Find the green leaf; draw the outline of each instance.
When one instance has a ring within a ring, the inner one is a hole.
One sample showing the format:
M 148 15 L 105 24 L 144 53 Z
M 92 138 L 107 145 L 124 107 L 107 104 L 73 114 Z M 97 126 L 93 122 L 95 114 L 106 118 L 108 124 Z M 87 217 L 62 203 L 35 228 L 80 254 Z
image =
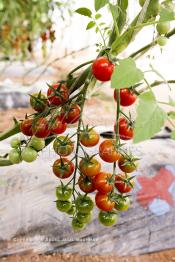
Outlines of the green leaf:
M 128 88 L 136 84 L 142 80 L 143 78 L 144 80 L 144 75 L 142 71 L 137 68 L 135 62 L 132 58 L 125 58 L 127 59 L 120 60 L 118 65 L 116 65 L 114 72 L 112 76 L 112 80 L 111 82 L 112 88 L 120 89 L 121 88 Z
M 102 15 L 98 13 L 95 15 L 95 19 L 99 19 L 103 16 Z
M 149 139 L 155 135 L 155 134 L 161 130 L 161 128 L 164 124 L 167 117 L 167 114 L 160 108 L 152 91 L 149 91 L 139 96 L 139 105 L 137 109 L 137 115 L 135 127 L 134 138 L 134 143 L 136 143 Z
M 75 12 L 81 15 L 86 16 L 91 18 L 92 14 L 91 10 L 87 8 L 82 7 L 82 8 L 77 9 Z
M 108 4 L 108 0 L 95 0 L 95 8 L 96 12 L 99 10 L 107 4 Z
M 159 21 L 161 22 L 175 20 L 175 16 L 174 11 L 168 8 L 162 8 L 160 12 L 160 20 Z
M 94 21 L 90 21 L 87 26 L 86 29 L 87 30 L 88 30 L 92 28 L 96 25 Z
M 175 139 L 175 129 L 173 132 L 172 130 L 171 137 L 174 141 Z

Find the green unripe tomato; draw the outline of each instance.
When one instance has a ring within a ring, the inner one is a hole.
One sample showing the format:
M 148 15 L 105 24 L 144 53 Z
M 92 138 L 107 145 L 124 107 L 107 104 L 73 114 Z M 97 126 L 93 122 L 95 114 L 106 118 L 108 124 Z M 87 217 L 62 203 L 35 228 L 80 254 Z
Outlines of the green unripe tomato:
M 122 211 L 120 212 L 128 210 L 130 206 L 130 201 L 129 197 L 125 197 L 127 198 L 122 199 L 120 202 L 115 204 L 115 208 L 119 211 Z
M 161 35 L 166 34 L 169 32 L 170 28 L 170 22 L 162 22 L 158 24 L 157 24 L 156 28 L 158 33 Z
M 115 214 L 111 212 L 100 211 L 99 214 L 98 218 L 100 223 L 105 226 L 112 226 L 117 222 L 118 218 L 117 214 Z
M 72 223 L 72 227 L 74 231 L 79 231 L 84 229 L 86 225 L 87 224 L 79 222 L 77 218 L 73 218 Z
M 165 46 L 167 44 L 168 40 L 167 38 L 163 36 L 159 36 L 157 40 L 157 44 L 159 44 L 161 46 Z
M 57 187 L 56 190 L 56 196 L 58 200 L 60 200 L 64 201 L 69 200 L 72 195 L 72 188 L 66 187 L 62 187 L 61 185 Z
M 21 142 L 18 138 L 13 138 L 10 143 L 11 147 L 14 148 L 18 148 L 20 146 Z
M 33 148 L 29 147 L 26 147 L 22 152 L 21 156 L 24 161 L 29 163 L 35 161 L 38 155 L 37 150 L 36 152 Z
M 72 205 L 72 202 L 70 201 L 65 201 L 57 200 L 56 202 L 56 206 L 59 211 L 63 212 L 67 212 L 71 209 Z
M 66 213 L 70 215 L 74 215 L 76 211 L 75 207 L 73 205 Z
M 14 149 L 10 151 L 9 154 L 9 158 L 10 162 L 14 163 L 12 164 L 17 164 L 21 162 L 22 161 L 21 156 L 19 150 L 15 149 Z
M 45 146 L 45 140 L 44 139 L 33 136 L 31 139 L 30 144 L 29 142 L 29 146 L 33 147 L 34 149 L 38 151 L 42 150 Z
M 91 221 L 92 215 L 91 213 L 82 213 L 78 212 L 76 216 L 78 221 L 81 223 L 89 223 Z
M 144 6 L 145 0 L 139 0 L 139 3 L 142 8 L 143 4 Z
M 94 204 L 92 200 L 89 196 L 83 196 L 81 195 L 77 197 L 75 204 L 78 211 L 82 213 L 87 213 L 91 212 L 94 206 Z

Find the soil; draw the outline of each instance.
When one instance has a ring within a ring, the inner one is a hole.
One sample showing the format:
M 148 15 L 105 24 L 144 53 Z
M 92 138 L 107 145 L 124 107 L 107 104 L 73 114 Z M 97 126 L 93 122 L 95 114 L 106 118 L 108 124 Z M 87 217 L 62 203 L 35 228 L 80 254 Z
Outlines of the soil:
M 139 256 L 133 257 L 127 257 L 107 256 L 83 256 L 66 254 L 62 254 L 42 255 L 35 255 L 13 256 L 9 257 L 0 259 L 0 262 L 29 262 L 67 262 L 65 261 L 74 262 L 150 262 L 148 261 L 157 262 L 174 262 L 175 260 L 175 250 L 168 250 L 168 251 Z

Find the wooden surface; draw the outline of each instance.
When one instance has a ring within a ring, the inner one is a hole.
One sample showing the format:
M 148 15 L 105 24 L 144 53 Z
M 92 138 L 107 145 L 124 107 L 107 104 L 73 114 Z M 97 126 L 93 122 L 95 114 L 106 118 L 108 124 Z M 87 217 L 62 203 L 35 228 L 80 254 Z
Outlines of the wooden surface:
M 166 193 L 169 192 L 173 202 L 168 204 L 167 194 L 163 195 L 163 199 L 159 201 L 159 196 L 155 195 L 152 199 L 150 205 L 145 205 L 143 199 L 150 197 L 146 196 L 140 199 L 141 184 L 137 182 L 136 187 L 133 193 L 133 206 L 125 213 L 121 214 L 119 221 L 114 227 L 110 228 L 104 227 L 97 222 L 97 209 L 94 210 L 94 216 L 93 221 L 84 232 L 74 233 L 70 226 L 70 219 L 62 213 L 58 212 L 55 207 L 55 188 L 58 183 L 57 179 L 52 173 L 51 166 L 56 157 L 51 147 L 40 156 L 39 160 L 31 164 L 22 163 L 22 164 L 0 169 L 0 232 L 0 256 L 15 254 L 19 254 L 32 251 L 38 254 L 59 252 L 62 253 L 77 253 L 85 255 L 107 254 L 126 255 L 135 255 L 158 251 L 175 247 L 174 239 L 175 237 L 175 209 L 174 205 L 175 187 L 173 180 L 175 176 L 174 170 L 175 166 L 174 154 L 175 142 L 168 140 L 164 140 L 159 139 L 145 142 L 134 147 L 130 145 L 137 155 L 142 157 L 140 168 L 137 173 L 138 181 L 140 177 L 147 177 L 154 178 L 162 170 L 168 170 L 173 178 L 171 184 Z M 0 145 L 0 153 L 6 152 L 9 146 L 7 140 Z M 159 185 L 160 192 L 166 190 L 161 181 Z M 109 170 L 110 165 L 104 163 L 103 170 Z

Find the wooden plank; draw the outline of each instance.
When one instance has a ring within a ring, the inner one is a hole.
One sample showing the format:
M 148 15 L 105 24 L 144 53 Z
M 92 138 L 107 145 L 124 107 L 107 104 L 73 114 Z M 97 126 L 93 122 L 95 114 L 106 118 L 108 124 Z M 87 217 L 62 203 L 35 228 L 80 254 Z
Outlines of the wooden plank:
M 57 178 L 52 173 L 51 168 L 52 164 L 56 157 L 51 147 L 44 151 L 38 160 L 32 164 L 24 163 L 7 168 L 1 167 L 0 174 L 0 256 L 23 253 L 32 251 L 39 254 L 57 252 L 87 254 L 103 254 L 110 253 L 120 255 L 135 255 L 158 251 L 175 247 L 174 239 L 175 235 L 175 209 L 174 205 L 175 193 L 175 185 L 172 179 L 171 186 L 167 189 L 172 197 L 173 204 L 169 205 L 164 199 L 160 200 L 156 197 L 152 199 L 150 204 L 144 207 L 142 201 L 144 198 L 138 201 L 138 193 L 142 188 L 139 182 L 136 183 L 136 187 L 133 193 L 133 205 L 126 213 L 122 213 L 118 222 L 114 227 L 110 228 L 104 227 L 98 223 L 97 218 L 98 210 L 94 209 L 94 217 L 92 222 L 85 231 L 77 233 L 73 232 L 70 226 L 71 220 L 65 215 L 57 211 L 55 207 L 55 188 L 58 182 Z M 140 156 L 142 157 L 140 168 L 137 173 L 138 181 L 140 177 L 146 177 L 155 178 L 157 174 L 166 171 L 174 180 L 175 176 L 175 165 L 174 156 L 175 142 L 169 139 L 165 140 L 158 139 L 144 142 L 134 146 L 130 144 L 128 146 Z M 4 153 L 9 148 L 8 141 L 1 143 L 0 153 Z M 112 166 L 104 163 L 103 170 L 109 170 Z M 166 181 L 168 176 L 165 176 L 163 183 Z M 90 151 L 95 152 L 97 148 Z M 162 185 L 162 181 L 160 181 L 160 188 Z M 72 128 L 71 133 L 75 132 Z

